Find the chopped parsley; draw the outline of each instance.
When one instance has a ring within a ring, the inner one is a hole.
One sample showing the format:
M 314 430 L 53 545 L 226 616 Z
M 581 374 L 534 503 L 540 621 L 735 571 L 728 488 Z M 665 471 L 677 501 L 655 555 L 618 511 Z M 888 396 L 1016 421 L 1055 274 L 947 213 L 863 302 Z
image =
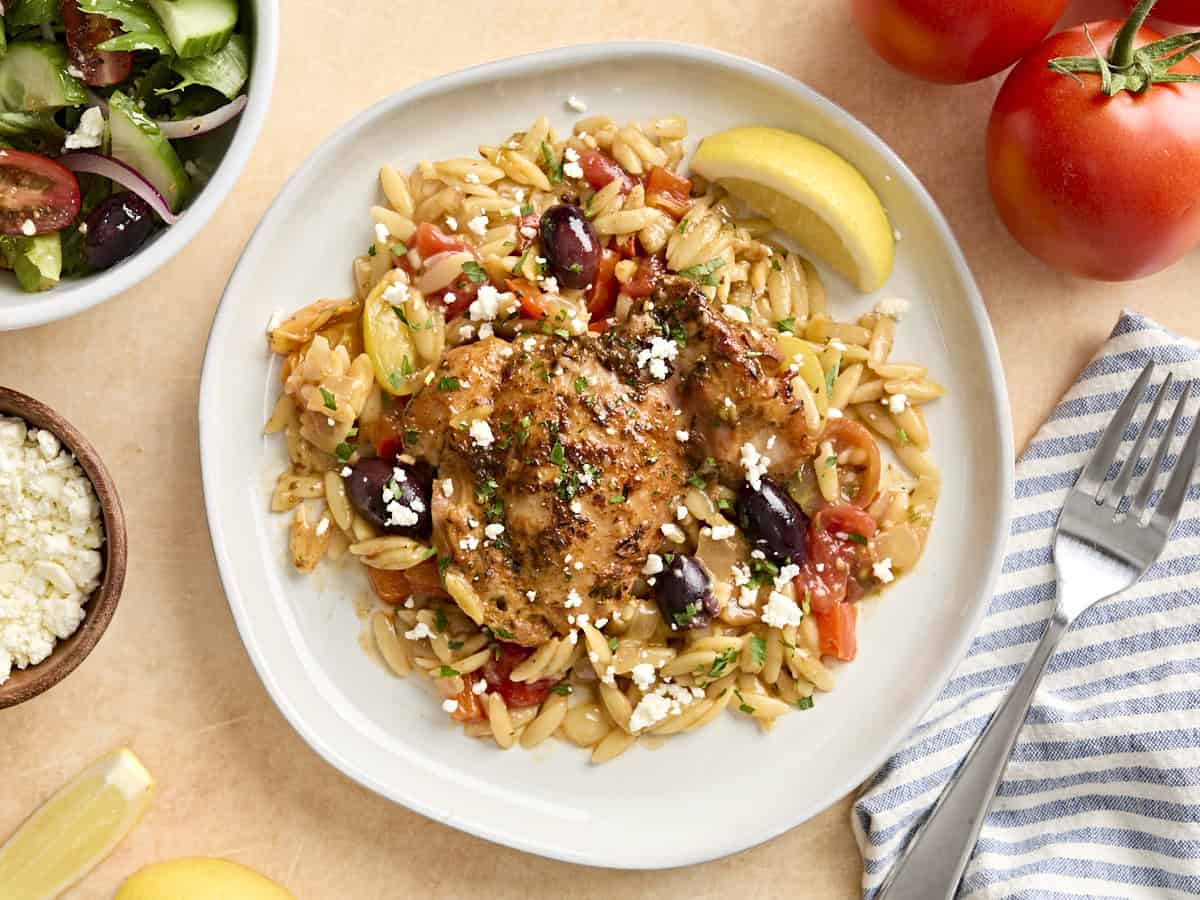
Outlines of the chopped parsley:
M 518 259 L 512 270 L 512 274 L 520 274 L 523 267 L 534 247 L 534 243 L 532 241 L 525 249 L 522 254 Z
M 345 442 L 337 444 L 335 451 L 335 455 L 338 461 L 342 463 L 346 463 L 354 453 L 355 447 Z
M 460 675 L 459 671 L 447 665 L 441 665 L 437 671 L 437 677 L 441 678 L 454 677 Z
M 435 614 L 435 630 L 439 633 L 445 632 L 448 626 L 447 618 L 443 610 L 440 607 Z
M 719 678 L 726 673 L 727 669 L 737 661 L 740 652 L 734 648 L 730 648 L 721 652 L 714 660 L 707 674 L 709 679 L 715 679 Z
M 407 429 L 404 434 L 404 443 L 408 446 L 415 446 L 419 441 L 420 435 L 418 430 L 414 429 Z
M 813 708 L 814 704 L 813 698 L 811 696 L 799 698 L 796 702 L 796 708 L 800 710 L 807 710 Z
M 734 693 L 739 702 L 739 711 L 749 715 L 753 714 L 757 710 L 746 702 L 744 697 L 739 690 L 735 689 Z
M 456 640 L 448 641 L 448 645 L 449 649 L 453 650 L 457 650 L 461 649 L 464 645 L 463 641 Z
M 439 577 L 444 583 L 444 576 L 446 571 L 451 563 L 451 557 L 447 556 L 438 556 L 437 561 L 437 566 Z
M 687 627 L 700 611 L 700 604 L 697 602 L 691 602 L 681 611 L 674 613 L 672 617 L 674 624 L 678 627 Z
M 849 539 L 861 545 L 865 545 L 868 543 L 868 539 L 861 534 L 854 532 L 849 532 L 848 535 Z
M 688 219 L 685 217 L 681 219 L 675 231 L 680 234 L 685 234 L 688 226 Z
M 703 285 L 714 286 L 718 283 L 713 274 L 725 264 L 725 259 L 717 257 L 700 264 L 683 269 L 678 272 L 680 276 L 694 280 Z
M 551 449 L 549 456 L 550 461 L 554 466 L 563 467 L 565 460 L 565 452 L 563 446 L 560 441 L 556 439 Z
M 437 388 L 438 392 L 454 392 L 461 389 L 461 385 L 459 381 L 456 377 L 448 376 L 442 376 L 437 383 Z
M 774 270 L 778 271 L 782 271 L 782 266 L 777 257 L 771 256 L 771 265 Z
M 368 256 L 373 257 L 377 255 L 377 247 L 373 242 L 369 247 L 367 252 Z
M 488 281 L 488 276 L 485 269 L 477 262 L 473 260 L 468 260 L 463 265 L 463 272 L 466 276 L 471 281 L 477 284 L 482 284 Z
M 626 496 L 622 494 L 613 494 L 608 497 L 608 501 L 610 505 L 621 504 L 626 502 L 627 500 Z
M 608 641 L 608 646 L 611 651 L 616 651 L 619 645 L 619 639 L 615 637 L 610 637 Z
M 826 376 L 827 395 L 832 395 L 834 384 L 838 376 L 840 368 L 840 362 L 830 368 L 830 369 Z
M 806 588 L 805 591 L 804 599 L 801 605 L 801 609 L 804 616 L 808 616 L 811 611 L 811 591 Z
M 561 163 L 557 160 L 549 143 L 544 140 L 541 145 L 542 154 L 544 158 L 549 179 L 552 184 L 559 184 L 563 180 Z
M 391 248 L 392 253 L 396 256 L 405 256 L 409 251 L 407 245 L 402 242 L 394 243 Z
M 825 465 L 828 467 L 832 467 L 837 465 L 838 459 L 837 455 L 832 455 L 825 458 Z
M 582 376 L 577 376 L 574 382 L 574 387 L 577 394 L 584 394 L 588 385 L 587 379 Z
M 757 586 L 773 583 L 774 579 L 779 573 L 779 568 L 772 561 L 765 559 L 751 558 L 749 565 L 751 572 L 751 583 Z
M 897 428 L 897 435 L 898 441 L 901 445 L 905 445 L 909 443 L 909 439 L 905 429 L 901 428 Z
M 706 482 L 699 475 L 693 474 L 687 478 L 687 483 L 692 486 L 702 491 L 706 489 Z
M 514 635 L 506 629 L 500 628 L 493 628 L 492 633 L 498 638 L 505 640 L 509 640 L 513 639 Z
M 568 684 L 560 683 L 551 688 L 552 693 L 562 696 L 566 696 L 572 693 L 572 687 Z
M 717 506 L 720 511 L 729 511 L 733 509 L 732 503 L 726 497 L 722 497 L 717 500 Z
M 760 636 L 756 635 L 751 637 L 750 642 L 750 648 L 751 660 L 754 665 L 760 667 L 765 663 L 766 655 L 766 640 Z
M 776 330 L 781 333 L 791 334 L 795 334 L 795 317 L 788 317 L 775 323 Z
M 406 377 L 413 374 L 413 369 L 408 355 L 403 355 L 401 363 L 400 374 Z
M 531 204 L 525 204 L 520 207 L 520 214 L 523 216 L 527 216 L 532 215 L 535 211 L 535 207 Z
M 325 408 L 332 410 L 337 410 L 337 404 L 336 397 L 329 391 L 323 387 L 320 387 L 319 389 Z

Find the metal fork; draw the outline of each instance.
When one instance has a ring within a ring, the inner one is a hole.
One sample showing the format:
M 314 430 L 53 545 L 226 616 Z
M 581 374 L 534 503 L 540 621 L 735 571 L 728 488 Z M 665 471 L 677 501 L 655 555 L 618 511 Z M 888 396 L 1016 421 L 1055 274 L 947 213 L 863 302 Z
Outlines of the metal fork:
M 1158 502 L 1151 508 L 1154 489 L 1191 392 L 1192 381 L 1186 383 L 1146 473 L 1138 473 L 1139 460 L 1173 380 L 1168 373 L 1122 467 L 1113 481 L 1106 481 L 1127 431 L 1152 379 L 1154 363 L 1148 364 L 1121 404 L 1067 498 L 1055 531 L 1053 551 L 1059 580 L 1054 611 L 1026 668 L 963 762 L 881 886 L 877 900 L 931 900 L 954 897 L 1049 658 L 1073 623 L 1091 606 L 1132 586 L 1162 554 L 1185 500 L 1200 447 L 1200 414 L 1190 431 L 1181 453 L 1167 469 L 1172 474 Z M 1137 489 L 1127 508 L 1120 502 L 1132 486 Z

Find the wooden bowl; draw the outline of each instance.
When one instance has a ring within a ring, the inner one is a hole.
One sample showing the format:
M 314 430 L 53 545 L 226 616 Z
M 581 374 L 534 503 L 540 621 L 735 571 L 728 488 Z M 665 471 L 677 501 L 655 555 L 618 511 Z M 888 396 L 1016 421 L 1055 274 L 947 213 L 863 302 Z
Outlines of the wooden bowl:
M 124 515 L 113 480 L 92 445 L 64 418 L 44 404 L 22 393 L 0 386 L 0 415 L 21 417 L 29 426 L 50 431 L 72 453 L 91 482 L 100 505 L 105 539 L 102 547 L 103 563 L 101 582 L 85 605 L 85 616 L 78 628 L 69 638 L 57 642 L 50 656 L 37 665 L 21 670 L 14 668 L 10 678 L 0 686 L 0 709 L 21 703 L 51 688 L 77 667 L 96 645 L 111 620 L 121 595 L 127 564 L 127 539 Z

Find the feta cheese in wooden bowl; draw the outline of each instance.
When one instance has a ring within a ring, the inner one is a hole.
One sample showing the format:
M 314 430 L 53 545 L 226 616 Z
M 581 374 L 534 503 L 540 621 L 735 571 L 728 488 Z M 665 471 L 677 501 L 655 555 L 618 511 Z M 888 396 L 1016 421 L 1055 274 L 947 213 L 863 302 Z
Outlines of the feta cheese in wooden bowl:
M 0 708 L 15 705 L 48 690 L 75 669 L 95 646 L 115 611 L 124 581 L 127 554 L 124 516 L 113 481 L 92 445 L 62 416 L 33 398 L 0 385 Z

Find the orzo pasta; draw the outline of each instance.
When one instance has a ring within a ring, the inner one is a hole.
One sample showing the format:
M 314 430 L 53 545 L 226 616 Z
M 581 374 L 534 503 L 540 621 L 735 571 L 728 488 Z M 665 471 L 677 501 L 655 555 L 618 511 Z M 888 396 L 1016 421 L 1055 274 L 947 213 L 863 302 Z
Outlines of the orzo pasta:
M 286 438 L 291 466 L 279 479 L 271 507 L 292 516 L 292 560 L 303 572 L 334 556 L 364 565 L 381 606 L 370 623 L 382 657 L 397 676 L 422 671 L 438 686 L 446 712 L 471 736 L 528 748 L 554 736 L 590 749 L 596 763 L 614 758 L 646 734 L 668 735 L 704 726 L 726 709 L 765 728 L 834 686 L 834 660 L 853 660 L 858 601 L 917 565 L 940 490 L 922 405 L 944 393 L 921 364 L 891 359 L 904 301 L 888 300 L 852 322 L 834 319 L 816 268 L 771 238 L 771 226 L 712 185 L 679 174 L 687 123 L 669 115 L 639 124 L 591 116 L 559 135 L 544 118 L 469 157 L 421 163 L 407 175 L 388 165 L 380 170 L 381 204 L 364 212 L 375 239 L 353 265 L 354 295 L 315 301 L 272 330 L 269 346 L 283 357 L 281 398 L 267 426 Z

